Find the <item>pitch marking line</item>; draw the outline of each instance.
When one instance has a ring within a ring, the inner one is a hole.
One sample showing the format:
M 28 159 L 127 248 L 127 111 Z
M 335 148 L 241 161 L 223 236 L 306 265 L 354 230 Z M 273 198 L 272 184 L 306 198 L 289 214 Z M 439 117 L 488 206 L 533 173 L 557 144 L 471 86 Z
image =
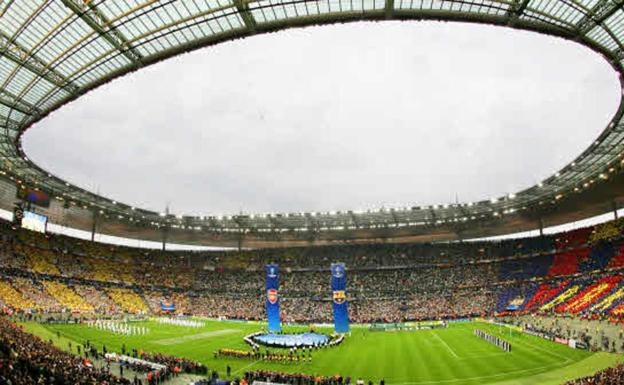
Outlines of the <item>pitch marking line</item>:
M 505 352 L 500 352 L 502 353 L 495 353 L 480 355 L 471 355 L 459 358 L 458 360 L 462 360 L 479 359 L 497 356 L 501 356 L 509 354 Z
M 242 371 L 263 360 L 260 359 L 258 360 L 253 362 L 231 373 L 233 374 L 237 374 L 237 373 Z
M 397 383 L 394 385 L 413 385 L 436 384 L 443 384 L 459 382 L 465 381 L 476 380 L 488 379 L 514 374 L 526 373 L 536 371 L 540 371 L 544 369 L 557 368 L 562 368 L 567 365 L 554 364 L 550 365 L 532 368 L 505 372 L 491 375 L 466 378 L 432 381 L 408 382 Z M 535 374 L 540 374 L 539 372 Z
M 239 329 L 223 329 L 219 330 L 202 333 L 194 334 L 179 337 L 157 340 L 153 342 L 160 345 L 173 345 L 185 342 L 197 340 L 206 338 L 213 337 L 230 334 L 239 332 Z
M 434 332 L 431 333 L 436 337 L 437 341 L 438 340 L 448 349 L 455 358 L 459 358 L 459 357 L 450 347 L 443 339 Z
M 513 342 L 518 344 L 528 346 L 531 348 L 538 350 L 555 357 L 562 359 L 564 363 L 566 363 L 573 360 L 560 354 L 529 342 L 521 339 L 517 339 Z

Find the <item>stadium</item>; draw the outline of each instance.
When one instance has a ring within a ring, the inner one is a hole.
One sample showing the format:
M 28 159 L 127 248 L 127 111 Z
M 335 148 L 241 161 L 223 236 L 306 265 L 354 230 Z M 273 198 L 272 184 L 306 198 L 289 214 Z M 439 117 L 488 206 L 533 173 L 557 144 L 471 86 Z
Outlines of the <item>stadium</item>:
M 624 85 L 624 2 L 613 0 L 292 0 L 6 0 L 0 2 L 0 212 L 0 384 L 256 384 L 539 385 L 624 384 L 624 220 L 618 216 L 624 205 Z M 189 52 L 271 34 L 277 38 L 293 30 L 338 24 L 386 25 L 394 20 L 409 23 L 440 21 L 526 31 L 587 49 L 617 73 L 618 106 L 598 135 L 565 165 L 528 188 L 477 201 L 356 209 L 208 215 L 184 215 L 152 210 L 105 196 L 46 169 L 30 159 L 22 144 L 25 134 L 93 93 Z M 155 249 L 100 241 L 102 236 L 155 243 Z M 602 215 L 609 217 L 596 223 L 553 231 L 547 230 Z M 174 245 L 190 246 L 194 250 L 175 250 Z

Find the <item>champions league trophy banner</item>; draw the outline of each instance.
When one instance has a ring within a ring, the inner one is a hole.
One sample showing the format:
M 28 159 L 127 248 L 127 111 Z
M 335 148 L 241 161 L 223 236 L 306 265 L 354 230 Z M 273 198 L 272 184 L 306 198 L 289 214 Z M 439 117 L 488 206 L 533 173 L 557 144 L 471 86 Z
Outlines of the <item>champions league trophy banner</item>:
M 266 272 L 266 304 L 268 324 L 268 332 L 281 332 L 278 289 L 279 289 L 279 279 L 278 281 L 279 266 L 274 264 L 270 264 L 265 266 Z
M 346 271 L 344 263 L 335 263 L 331 265 L 331 284 L 333 296 L 333 311 L 335 330 L 338 333 L 345 333 L 349 332 L 349 323 L 347 302 L 346 295 Z

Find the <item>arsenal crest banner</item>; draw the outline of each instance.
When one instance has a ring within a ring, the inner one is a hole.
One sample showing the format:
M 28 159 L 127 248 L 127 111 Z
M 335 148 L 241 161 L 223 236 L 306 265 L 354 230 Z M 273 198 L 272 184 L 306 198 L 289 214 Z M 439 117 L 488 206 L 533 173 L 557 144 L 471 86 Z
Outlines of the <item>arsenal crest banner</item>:
M 279 296 L 278 292 L 279 288 L 279 282 L 278 278 L 279 268 L 277 264 L 270 264 L 265 266 L 266 274 L 266 304 L 268 324 L 268 332 L 280 332 L 281 330 L 279 303 Z
M 333 311 L 335 330 L 338 333 L 345 333 L 349 332 L 349 323 L 347 302 L 346 295 L 346 269 L 344 263 L 335 263 L 331 265 L 331 283 L 332 293 Z

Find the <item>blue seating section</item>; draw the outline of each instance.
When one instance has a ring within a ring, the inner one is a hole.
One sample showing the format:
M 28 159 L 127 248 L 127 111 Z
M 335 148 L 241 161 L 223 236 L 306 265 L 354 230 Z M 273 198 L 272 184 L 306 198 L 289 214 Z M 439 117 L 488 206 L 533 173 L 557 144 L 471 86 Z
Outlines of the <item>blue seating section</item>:
M 616 250 L 612 242 L 600 242 L 592 247 L 588 259 L 580 263 L 579 268 L 580 271 L 583 272 L 605 269 L 615 254 Z

